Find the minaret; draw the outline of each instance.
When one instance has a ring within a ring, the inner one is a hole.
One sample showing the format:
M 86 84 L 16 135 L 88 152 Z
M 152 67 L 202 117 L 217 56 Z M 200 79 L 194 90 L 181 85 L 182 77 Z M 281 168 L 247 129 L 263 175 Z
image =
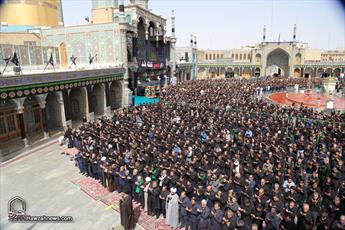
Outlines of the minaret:
M 64 22 L 63 13 L 62 4 L 61 0 L 59 0 L 58 7 L 59 12 L 58 13 L 58 22 L 59 26 L 64 26 Z
M 119 4 L 118 2 L 119 6 L 119 9 L 120 15 L 124 15 L 124 0 L 119 0 Z
M 172 28 L 171 31 L 172 31 L 171 36 L 170 59 L 171 66 L 171 70 L 170 77 L 175 79 L 176 81 L 176 52 L 175 47 L 176 43 L 175 28 L 175 19 L 174 10 L 172 10 L 171 23 Z M 170 82 L 169 83 L 170 85 Z
M 194 36 L 194 47 L 197 48 L 197 36 Z
M 267 41 L 266 40 L 266 27 L 264 24 L 263 33 L 263 42 Z
M 191 48 L 193 48 L 194 42 L 194 36 L 192 33 L 190 36 L 190 44 Z
M 148 10 L 148 1 L 150 0 L 130 0 L 130 3 L 133 4 L 137 4 L 142 8 Z
M 296 33 L 297 27 L 296 29 L 296 24 L 294 24 L 293 35 L 293 40 L 295 43 L 296 39 Z

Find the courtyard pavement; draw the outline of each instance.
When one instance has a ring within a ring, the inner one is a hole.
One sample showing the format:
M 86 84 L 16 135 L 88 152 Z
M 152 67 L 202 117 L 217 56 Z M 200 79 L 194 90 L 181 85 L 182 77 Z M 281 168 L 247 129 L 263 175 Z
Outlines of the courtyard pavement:
M 56 141 L 53 142 L 23 157 L 23 156 L 11 162 L 0 165 L 0 229 L 7 230 L 26 229 L 30 230 L 43 229 L 59 229 L 64 230 L 75 229 L 79 230 L 88 229 L 122 229 L 120 225 L 120 214 L 108 208 L 100 201 L 95 200 L 79 189 L 81 188 L 70 182 L 81 177 L 74 165 L 69 156 L 61 155 L 61 151 Z M 65 222 L 56 223 L 52 222 L 42 223 L 38 222 L 14 223 L 8 221 L 8 201 L 14 196 L 19 196 L 26 201 L 26 214 L 36 216 L 40 215 L 53 216 L 73 216 L 73 222 Z

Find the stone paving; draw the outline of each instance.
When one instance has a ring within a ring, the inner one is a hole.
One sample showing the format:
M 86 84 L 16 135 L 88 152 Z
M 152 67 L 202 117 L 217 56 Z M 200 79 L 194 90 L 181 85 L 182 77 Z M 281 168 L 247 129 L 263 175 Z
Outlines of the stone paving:
M 37 229 L 52 229 L 65 230 L 74 229 L 78 230 L 91 229 L 122 229 L 120 225 L 120 215 L 111 209 L 107 209 L 105 205 L 100 201 L 92 199 L 75 185 L 71 181 L 82 177 L 68 156 L 61 155 L 61 151 L 57 143 L 54 143 L 45 148 L 7 164 L 0 165 L 0 229 L 8 230 Z M 26 202 L 26 213 L 30 215 L 51 215 L 55 216 L 60 215 L 69 216 L 73 217 L 73 223 L 36 223 L 32 222 L 24 223 L 13 223 L 8 221 L 8 200 L 15 196 L 21 196 Z
M 63 151 L 55 141 L 45 147 L 41 148 L 25 153 L 17 158 L 0 166 L 0 229 L 10 230 L 23 229 L 58 229 L 67 230 L 71 229 L 82 230 L 86 229 L 109 230 L 119 230 L 124 228 L 120 225 L 119 204 L 119 200 L 121 195 L 116 192 L 109 193 L 100 183 L 92 178 L 81 175 L 71 159 L 71 155 L 61 154 Z M 55 223 L 51 222 L 47 223 L 37 223 L 33 222 L 19 223 L 8 222 L 8 200 L 15 196 L 20 196 L 25 200 L 27 205 L 26 214 L 30 215 L 73 216 L 73 222 L 69 223 Z M 167 230 L 171 229 L 162 218 L 157 219 L 146 214 L 138 204 L 133 203 L 137 225 L 136 229 L 145 230 Z

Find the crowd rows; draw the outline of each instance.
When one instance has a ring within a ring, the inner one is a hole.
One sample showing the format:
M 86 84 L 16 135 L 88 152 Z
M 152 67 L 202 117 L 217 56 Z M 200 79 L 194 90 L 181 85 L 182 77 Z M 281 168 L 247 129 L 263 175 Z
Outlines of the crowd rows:
M 76 161 L 81 173 L 99 180 L 108 190 L 127 193 L 151 215 L 166 217 L 167 224 L 174 228 L 219 230 L 228 229 L 345 229 L 345 114 L 338 112 L 326 113 L 303 107 L 294 108 L 272 104 L 263 97 L 257 97 L 257 88 L 283 90 L 296 84 L 305 87 L 309 84 L 307 79 L 291 79 L 270 78 L 262 80 L 211 80 L 191 81 L 166 88 L 157 104 L 132 107 L 115 111 L 113 118 L 103 117 L 93 122 L 86 123 L 76 130 L 67 129 L 66 136 L 80 151 L 76 156 Z

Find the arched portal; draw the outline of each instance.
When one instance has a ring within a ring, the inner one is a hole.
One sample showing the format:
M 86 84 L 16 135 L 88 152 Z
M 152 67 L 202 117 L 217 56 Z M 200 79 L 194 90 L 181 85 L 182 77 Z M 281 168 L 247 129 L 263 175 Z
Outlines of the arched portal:
M 332 68 L 327 68 L 325 72 L 326 73 L 326 77 L 329 77 L 333 75 L 333 72 Z
M 69 97 L 69 101 L 71 116 L 72 120 L 81 121 L 84 116 L 86 117 L 88 109 L 87 98 L 87 93 L 85 88 L 79 87 L 77 88 L 73 88 L 70 92 Z
M 261 64 L 261 53 L 260 55 L 259 53 L 255 55 L 255 64 Z
M 230 67 L 226 69 L 225 77 L 228 78 L 233 78 L 234 76 L 234 72 L 232 68 Z
M 46 111 L 47 125 L 49 130 L 51 131 L 55 130 L 59 130 L 63 127 L 62 123 L 60 107 L 57 97 L 55 94 L 56 93 L 50 93 L 47 95 L 46 102 Z
M 220 70 L 220 75 L 223 79 L 225 76 L 225 71 L 226 73 L 225 67 L 221 67 Z
M 306 67 L 304 71 L 304 78 L 309 78 L 309 77 L 313 78 L 314 76 L 314 72 L 313 68 L 309 67 Z
M 240 68 L 236 67 L 234 69 L 234 77 L 238 77 L 239 75 L 240 70 L 238 69 Z
M 257 69 L 256 67 L 254 73 L 255 77 L 260 77 L 261 73 L 260 75 L 261 71 L 261 70 L 258 66 Z
M 215 78 L 216 76 L 216 68 L 214 67 L 212 67 L 210 72 L 211 76 L 211 78 Z
M 297 77 L 295 78 L 300 77 L 301 73 L 300 69 L 299 68 L 295 68 L 294 71 L 294 77 Z
M 283 76 L 289 76 L 289 54 L 284 50 L 280 48 L 277 48 L 267 55 L 267 68 L 266 72 L 267 74 L 272 76 L 275 74 Z
M 11 100 L 6 99 L 0 103 L 0 142 L 3 142 L 20 136 L 20 129 L 18 119 L 17 120 L 16 104 Z
M 300 63 L 301 65 L 301 59 L 302 57 L 300 53 L 297 53 L 295 56 L 295 64 L 299 65 Z
M 59 50 L 60 62 L 61 67 L 67 67 L 68 63 L 67 56 L 67 52 L 65 43 L 61 43 L 59 46 Z
M 33 96 L 28 96 L 25 100 L 23 106 L 24 104 L 24 121 L 26 132 L 29 136 L 35 135 L 39 133 L 42 129 L 43 127 L 42 112 L 37 99 Z
M 146 39 L 145 24 L 144 19 L 140 17 L 139 20 L 137 27 L 138 32 L 137 45 L 137 56 L 139 60 L 145 60 L 145 45 Z
M 121 107 L 122 105 L 122 86 L 121 81 L 113 81 L 110 86 L 109 95 L 110 101 L 110 105 L 112 109 L 117 109 Z
M 335 68 L 333 72 L 334 77 L 339 77 L 340 76 L 340 72 L 341 72 L 340 68 Z
M 246 78 L 250 78 L 251 76 L 251 69 L 248 67 L 244 67 L 242 74 L 242 76 Z
M 103 84 L 99 83 L 99 84 L 94 85 L 90 99 L 91 99 L 90 104 L 90 112 L 94 112 L 95 115 L 100 115 L 104 114 L 104 104 L 105 92 Z
M 325 77 L 325 70 L 323 68 L 319 68 L 317 71 L 317 77 Z

